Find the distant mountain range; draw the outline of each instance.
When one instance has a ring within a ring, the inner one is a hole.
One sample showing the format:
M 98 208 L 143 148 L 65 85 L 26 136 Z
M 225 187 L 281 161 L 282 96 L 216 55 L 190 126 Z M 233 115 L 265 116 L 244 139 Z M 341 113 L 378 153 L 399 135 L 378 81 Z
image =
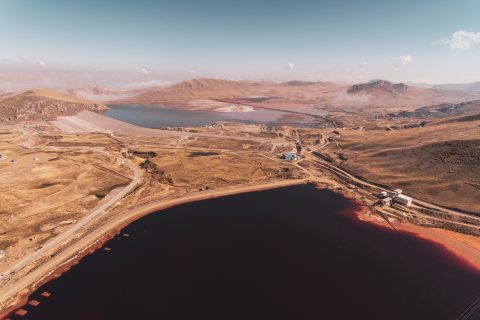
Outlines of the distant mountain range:
M 269 96 L 286 95 L 307 90 L 312 90 L 313 88 L 338 87 L 339 85 L 327 82 L 292 81 L 279 83 L 264 81 L 234 81 L 218 79 L 202 78 L 198 78 L 179 82 L 167 87 L 152 88 L 136 96 L 126 99 L 129 102 L 142 102 L 151 103 L 167 101 L 203 99 L 221 99 L 242 97 L 256 95 L 264 95 Z
M 435 89 L 446 90 L 464 91 L 469 92 L 476 91 L 480 92 L 480 81 L 476 81 L 478 82 L 466 83 L 457 83 L 447 84 L 435 85 L 431 88 Z
M 264 96 L 272 98 L 261 102 L 263 106 L 270 108 L 300 110 L 311 112 L 315 109 L 336 110 L 340 109 L 349 111 L 378 112 L 401 110 L 413 110 L 420 107 L 444 103 L 456 103 L 480 99 L 480 91 L 458 91 L 410 86 L 403 83 L 395 83 L 385 80 L 374 80 L 364 83 L 350 85 L 325 82 L 292 81 L 286 82 L 248 81 L 232 81 L 217 79 L 200 78 L 180 82 L 168 87 L 151 88 L 138 95 L 128 98 L 122 102 L 160 104 L 168 101 L 172 105 L 180 101 L 203 100 L 227 100 L 231 101 L 253 96 Z
M 405 111 L 414 111 L 418 108 L 441 104 L 456 104 L 480 99 L 480 90 L 476 91 L 473 85 L 468 86 L 469 90 L 416 87 L 401 83 L 395 83 L 385 80 L 377 80 L 351 85 L 326 82 L 293 81 L 283 82 L 255 81 L 232 81 L 217 79 L 200 78 L 179 82 L 167 87 L 156 87 L 134 91 L 122 92 L 98 87 L 84 88 L 70 91 L 66 94 L 47 90 L 33 90 L 18 94 L 7 94 L 0 98 L 0 122 L 13 122 L 21 120 L 53 119 L 60 115 L 71 115 L 83 110 L 101 111 L 107 108 L 104 104 L 93 101 L 111 97 L 116 100 L 110 103 L 128 103 L 155 104 L 190 109 L 197 101 L 205 104 L 221 102 L 243 104 L 270 109 L 287 110 L 304 113 L 309 115 L 322 113 L 323 111 L 357 113 L 387 113 Z M 75 95 L 83 95 L 81 99 Z

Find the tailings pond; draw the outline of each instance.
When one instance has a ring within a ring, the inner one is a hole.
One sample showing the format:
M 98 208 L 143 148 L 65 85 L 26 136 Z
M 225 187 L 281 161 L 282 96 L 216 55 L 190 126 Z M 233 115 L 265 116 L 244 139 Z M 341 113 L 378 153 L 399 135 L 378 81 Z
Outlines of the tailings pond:
M 152 128 L 171 127 L 182 127 L 187 126 L 196 127 L 208 125 L 220 121 L 230 121 L 248 123 L 260 123 L 274 126 L 281 124 L 289 124 L 299 126 L 308 126 L 307 122 L 303 121 L 299 121 L 293 122 L 288 120 L 291 115 L 288 113 L 280 111 L 255 109 L 255 111 L 249 112 L 217 112 L 207 111 L 189 110 L 159 106 L 140 104 L 116 104 L 114 105 L 109 105 L 110 109 L 105 112 L 107 116 L 142 127 Z
M 25 306 L 26 316 L 12 315 L 11 319 L 211 319 L 436 319 L 451 319 L 480 294 L 480 275 L 442 247 L 434 243 L 358 220 L 354 214 L 355 204 L 341 195 L 308 184 L 272 190 L 242 194 L 186 204 L 153 213 L 131 224 L 101 249 L 90 255 L 60 277 L 45 284 L 30 296 L 41 303 L 37 306 Z M 47 298 L 40 295 L 46 291 L 52 294 Z

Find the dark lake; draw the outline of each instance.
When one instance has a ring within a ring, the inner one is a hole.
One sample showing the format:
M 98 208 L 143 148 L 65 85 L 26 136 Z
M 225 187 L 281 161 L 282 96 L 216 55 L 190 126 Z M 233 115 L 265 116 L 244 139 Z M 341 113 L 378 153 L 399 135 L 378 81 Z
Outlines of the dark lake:
M 123 230 L 129 237 L 119 235 L 105 245 L 112 251 L 100 250 L 89 256 L 59 278 L 47 283 L 30 297 L 42 302 L 36 307 L 26 306 L 27 315 L 11 319 L 222 319 L 403 319 L 451 319 L 480 293 L 480 274 L 463 264 L 440 246 L 404 233 L 394 232 L 356 219 L 354 214 L 355 204 L 342 196 L 327 190 L 319 190 L 310 184 L 267 191 L 255 192 L 186 204 L 151 214 L 131 224 Z M 49 299 L 39 296 L 44 290 L 52 293 Z
M 269 110 L 259 110 L 252 112 L 216 112 L 187 110 L 174 108 L 170 108 L 163 106 L 157 106 L 137 104 L 119 104 L 115 105 L 109 105 L 110 109 L 106 111 L 105 115 L 126 122 L 139 126 L 150 128 L 185 126 L 190 126 L 197 127 L 211 124 L 218 121 L 234 121 L 250 123 L 263 123 L 275 125 L 280 118 L 286 114 L 284 112 Z

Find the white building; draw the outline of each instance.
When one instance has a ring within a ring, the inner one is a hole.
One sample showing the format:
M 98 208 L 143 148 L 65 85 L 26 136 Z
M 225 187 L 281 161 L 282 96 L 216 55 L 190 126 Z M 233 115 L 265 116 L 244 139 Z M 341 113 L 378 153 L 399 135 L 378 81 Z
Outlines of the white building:
M 394 192 L 397 196 L 398 195 L 402 194 L 402 189 L 395 189 Z
M 383 206 L 391 206 L 392 202 L 392 198 L 391 197 L 388 197 L 381 199 L 381 202 Z
M 398 203 L 401 204 L 408 206 L 411 206 L 412 204 L 413 199 L 412 198 L 402 194 L 398 194 L 393 197 L 393 200 Z

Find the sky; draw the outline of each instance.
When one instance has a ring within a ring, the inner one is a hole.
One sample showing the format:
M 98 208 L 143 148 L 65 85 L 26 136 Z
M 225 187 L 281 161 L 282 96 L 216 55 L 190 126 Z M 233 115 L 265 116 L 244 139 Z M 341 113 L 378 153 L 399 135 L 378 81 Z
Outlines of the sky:
M 0 73 L 19 72 L 41 75 L 59 73 L 84 76 L 93 82 L 96 74 L 113 80 L 117 74 L 119 79 L 132 78 L 132 82 L 159 83 L 197 77 L 217 77 L 227 79 L 275 80 L 298 80 L 359 82 L 382 78 L 397 82 L 442 83 L 480 81 L 480 0 L 424 0 L 420 1 L 360 0 L 241 0 L 160 0 L 154 1 L 74 0 L 0 0 Z

